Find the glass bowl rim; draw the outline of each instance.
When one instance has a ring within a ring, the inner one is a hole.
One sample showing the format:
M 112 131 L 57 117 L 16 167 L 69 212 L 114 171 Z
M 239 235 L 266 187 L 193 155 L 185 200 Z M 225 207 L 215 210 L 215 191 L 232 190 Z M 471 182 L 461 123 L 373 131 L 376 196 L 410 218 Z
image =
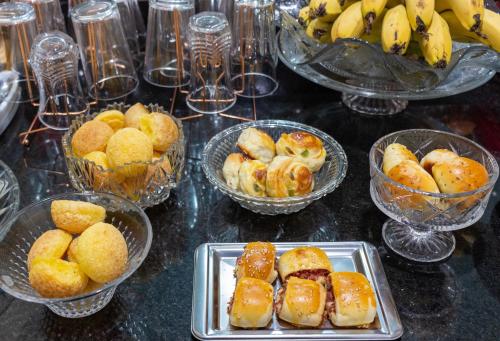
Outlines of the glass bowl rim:
M 432 129 L 407 129 L 405 130 L 399 130 L 383 136 L 375 141 L 372 146 L 369 153 L 369 159 L 370 167 L 374 170 L 377 175 L 381 176 L 387 182 L 393 186 L 397 187 L 411 193 L 423 195 L 430 197 L 445 199 L 466 198 L 466 197 L 487 191 L 494 186 L 499 176 L 499 166 L 494 156 L 482 146 L 468 138 L 449 132 Z M 384 140 L 402 133 L 409 133 L 412 132 L 425 132 L 437 134 L 441 134 L 461 140 L 476 147 L 488 156 L 493 162 L 493 171 L 489 179 L 488 183 L 474 190 L 470 191 L 450 194 L 429 192 L 419 190 L 411 188 L 389 178 L 375 163 L 375 153 L 377 149 L 376 147 Z M 371 175 L 371 179 L 373 179 L 374 175 Z
M 20 205 L 20 187 L 17 179 L 15 175 L 8 165 L 0 159 L 0 170 L 2 167 L 9 178 L 9 181 L 12 186 L 13 192 L 13 208 L 9 214 L 7 219 L 5 220 L 6 224 L 0 228 L 0 236 L 1 234 L 1 230 L 8 228 L 13 216 L 17 213 Z
M 260 120 L 238 124 L 230 127 L 218 133 L 212 137 L 203 150 L 202 159 L 202 167 L 204 172 L 210 183 L 218 188 L 224 193 L 234 197 L 239 200 L 252 202 L 253 203 L 272 205 L 297 204 L 316 200 L 331 192 L 339 186 L 346 177 L 348 165 L 348 160 L 345 152 L 341 145 L 334 138 L 318 129 L 301 123 L 285 120 L 279 120 L 270 119 L 266 120 Z M 322 140 L 324 144 L 328 144 L 332 146 L 335 151 L 338 159 L 339 175 L 330 179 L 323 187 L 308 194 L 303 196 L 296 196 L 283 198 L 263 197 L 250 196 L 239 191 L 231 188 L 216 175 L 216 171 L 212 172 L 212 170 L 209 166 L 209 151 L 214 149 L 218 142 L 225 139 L 229 135 L 250 127 L 260 128 L 258 127 L 274 128 L 279 127 L 302 130 L 315 135 Z
M 111 197 L 118 201 L 124 201 L 136 208 L 139 214 L 145 223 L 146 229 L 146 243 L 139 257 L 139 261 L 127 271 L 113 281 L 106 283 L 97 289 L 91 291 L 68 297 L 54 298 L 46 298 L 25 294 L 21 294 L 17 291 L 13 290 L 2 281 L 0 281 L 0 288 L 14 297 L 29 302 L 48 304 L 52 303 L 69 302 L 90 297 L 112 288 L 116 287 L 136 272 L 148 255 L 152 242 L 153 233 L 151 223 L 148 217 L 141 207 L 131 201 L 116 195 L 108 193 L 96 192 L 67 192 L 54 195 L 48 197 L 30 204 L 19 211 L 13 216 L 9 222 L 9 226 L 13 225 L 18 218 L 32 209 L 45 203 L 51 201 L 64 198 L 70 195 L 75 195 L 83 197 L 96 196 Z

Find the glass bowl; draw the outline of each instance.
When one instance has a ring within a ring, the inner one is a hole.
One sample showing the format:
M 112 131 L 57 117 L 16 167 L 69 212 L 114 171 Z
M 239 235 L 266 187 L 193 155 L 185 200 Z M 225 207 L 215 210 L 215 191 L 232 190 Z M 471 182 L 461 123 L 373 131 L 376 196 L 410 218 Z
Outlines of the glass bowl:
M 8 225 L 13 215 L 15 214 L 19 207 L 20 201 L 20 188 L 17 179 L 11 170 L 4 162 L 0 160 L 0 239 L 5 234 L 8 228 Z
M 108 110 L 118 110 L 124 113 L 130 106 L 123 103 L 113 103 L 96 114 L 75 118 L 67 132 L 63 136 L 62 143 L 70 180 L 73 187 L 80 191 L 93 191 L 111 193 L 128 198 L 143 207 L 148 207 L 156 205 L 164 201 L 169 197 L 171 189 L 175 188 L 181 176 L 184 165 L 185 155 L 185 143 L 181 121 L 171 115 L 160 106 L 156 104 L 147 105 L 149 112 L 158 112 L 168 115 L 176 122 L 179 132 L 179 138 L 158 160 L 146 162 L 134 162 L 133 165 L 143 165 L 146 171 L 136 176 L 124 178 L 116 173 L 118 168 L 105 170 L 93 162 L 74 155 L 72 151 L 71 142 L 72 136 L 81 125 L 87 121 L 91 120 L 101 112 Z M 168 159 L 172 169 L 171 174 L 161 164 Z
M 237 202 L 243 207 L 257 213 L 268 215 L 287 214 L 296 212 L 335 190 L 345 178 L 347 170 L 347 157 L 341 145 L 330 136 L 315 128 L 299 123 L 282 120 L 260 120 L 236 125 L 225 130 L 214 136 L 205 147 L 202 156 L 202 166 L 205 174 L 211 184 Z M 256 197 L 245 194 L 228 186 L 223 178 L 222 171 L 223 165 L 228 154 L 239 151 L 235 145 L 242 131 L 250 127 L 254 127 L 264 131 L 270 135 L 274 141 L 278 140 L 282 133 L 288 133 L 294 131 L 302 131 L 310 133 L 321 139 L 327 153 L 326 162 L 320 170 L 314 174 L 315 185 L 313 191 L 307 195 L 284 198 Z
M 382 235 L 385 242 L 394 252 L 406 258 L 420 262 L 432 262 L 442 260 L 450 256 L 455 247 L 455 239 L 451 231 L 465 228 L 477 222 L 482 216 L 487 206 L 490 195 L 499 175 L 499 167 L 494 157 L 486 150 L 476 143 L 466 138 L 447 132 L 423 129 L 396 131 L 377 140 L 372 147 L 369 155 L 371 180 L 370 185 L 370 191 L 373 202 L 384 213 L 391 218 L 383 226 Z M 386 147 L 390 144 L 395 142 L 405 145 L 420 159 L 429 152 L 435 149 L 444 148 L 451 150 L 459 155 L 473 159 L 483 164 L 489 175 L 489 182 L 484 186 L 473 191 L 454 194 L 431 193 L 413 189 L 394 181 L 385 175 L 382 170 L 383 155 Z
M 111 299 L 117 286 L 134 273 L 142 263 L 149 252 L 152 240 L 152 229 L 149 219 L 140 207 L 127 200 L 111 194 L 101 193 L 66 193 L 64 194 L 56 195 L 35 203 L 21 210 L 11 219 L 10 226 L 4 234 L 0 241 L 0 287 L 7 293 L 21 300 L 44 304 L 57 315 L 70 318 L 77 318 L 92 315 L 106 306 Z M 52 200 L 75 200 L 91 202 L 106 208 L 106 222 L 112 224 L 119 229 L 125 238 L 128 248 L 128 262 L 126 271 L 118 278 L 94 290 L 75 296 L 64 298 L 43 298 L 30 286 L 27 268 L 27 255 L 33 243 L 45 231 L 55 228 L 51 217 L 50 208 Z

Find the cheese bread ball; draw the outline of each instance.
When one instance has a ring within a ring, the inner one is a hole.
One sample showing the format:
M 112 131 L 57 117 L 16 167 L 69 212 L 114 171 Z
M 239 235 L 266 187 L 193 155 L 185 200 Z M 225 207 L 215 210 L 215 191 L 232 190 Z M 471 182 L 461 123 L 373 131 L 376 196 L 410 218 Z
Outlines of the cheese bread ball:
M 153 143 L 154 150 L 162 152 L 166 151 L 170 146 L 177 141 L 179 137 L 179 133 L 177 125 L 173 119 L 169 116 L 161 113 L 154 112 L 149 115 L 142 115 L 139 122 L 140 130 L 150 137 Z
M 39 257 L 48 258 L 62 258 L 66 251 L 72 240 L 71 234 L 59 229 L 55 229 L 44 232 L 32 245 L 28 254 L 28 261 L 27 259 L 28 271 L 31 267 L 31 265 L 35 259 Z
M 136 103 L 128 109 L 125 113 L 125 126 L 134 128 L 139 129 L 139 124 L 141 116 L 150 114 L 149 110 L 142 104 L 140 103 Z
M 115 131 L 122 129 L 125 125 L 125 117 L 123 113 L 117 110 L 109 110 L 101 113 L 96 116 L 95 119 L 103 122 L 107 124 Z
M 67 257 L 68 261 L 77 263 L 76 256 L 76 251 L 78 242 L 78 238 L 76 238 L 72 240 L 72 241 L 69 245 L 67 252 Z
M 71 142 L 73 153 L 77 156 L 82 157 L 87 154 L 94 151 L 105 151 L 108 141 L 115 131 L 107 124 L 98 120 L 93 120 L 85 123 L 74 133 Z
M 110 181 L 114 181 L 120 184 L 124 179 L 123 175 L 115 172 L 105 172 L 110 169 L 109 164 L 106 153 L 100 151 L 96 151 L 88 154 L 83 157 L 83 158 L 93 162 L 98 166 L 102 167 L 104 169 L 102 170 L 95 166 L 94 173 L 94 181 L 93 186 L 95 190 L 97 190 L 110 185 Z
M 88 202 L 68 200 L 54 200 L 51 204 L 51 215 L 56 227 L 72 233 L 82 233 L 87 228 L 95 223 L 104 221 L 106 214 L 106 210 L 102 207 Z

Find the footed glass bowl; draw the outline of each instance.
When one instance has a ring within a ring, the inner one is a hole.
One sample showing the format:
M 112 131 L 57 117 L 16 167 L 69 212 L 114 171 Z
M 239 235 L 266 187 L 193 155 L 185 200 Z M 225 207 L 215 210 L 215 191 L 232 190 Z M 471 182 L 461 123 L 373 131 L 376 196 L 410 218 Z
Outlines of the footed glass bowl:
M 257 213 L 268 215 L 287 214 L 296 212 L 335 190 L 345 178 L 347 170 L 347 157 L 341 145 L 327 134 L 315 128 L 299 123 L 281 120 L 260 120 L 236 125 L 225 130 L 214 136 L 204 148 L 202 159 L 202 165 L 204 172 L 208 179 L 214 186 L 237 202 L 243 207 Z M 227 185 L 222 173 L 222 169 L 226 158 L 230 153 L 241 151 L 235 146 L 242 131 L 250 127 L 254 127 L 264 131 L 270 135 L 276 143 L 282 133 L 289 133 L 295 131 L 304 131 L 314 135 L 321 139 L 327 154 L 325 163 L 319 171 L 314 174 L 314 188 L 312 192 L 304 196 L 297 196 L 285 198 L 255 197 L 233 189 Z
M 53 196 L 24 208 L 13 217 L 9 227 L 4 233 L 0 241 L 0 287 L 7 293 L 21 300 L 44 304 L 57 315 L 70 318 L 77 318 L 92 315 L 105 307 L 111 299 L 117 287 L 137 270 L 148 254 L 152 240 L 152 228 L 148 218 L 142 209 L 130 201 L 111 194 L 99 193 L 67 193 Z M 27 267 L 27 255 L 32 245 L 39 236 L 46 231 L 55 228 L 50 211 L 50 207 L 53 200 L 74 200 L 85 201 L 103 206 L 106 210 L 106 222 L 114 225 L 124 235 L 128 248 L 128 262 L 126 270 L 120 277 L 99 287 L 73 297 L 61 298 L 42 298 L 30 285 Z
M 160 106 L 156 104 L 147 105 L 149 112 L 158 112 L 168 115 L 176 122 L 179 132 L 179 138 L 158 160 L 146 162 L 134 162 L 133 165 L 140 165 L 144 167 L 144 172 L 133 177 L 124 177 L 119 175 L 116 168 L 106 170 L 91 161 L 75 156 L 72 150 L 71 143 L 72 136 L 81 125 L 97 116 L 99 113 L 87 116 L 75 118 L 62 140 L 63 149 L 71 183 L 76 190 L 83 191 L 94 191 L 111 193 L 128 198 L 143 207 L 148 207 L 156 205 L 164 201 L 169 197 L 171 189 L 175 188 L 181 176 L 184 165 L 185 155 L 185 143 L 181 121 L 172 116 Z M 130 106 L 123 103 L 114 103 L 99 111 L 118 110 L 124 113 Z M 165 161 L 171 165 L 171 171 L 165 166 Z
M 455 239 L 451 231 L 465 228 L 477 222 L 482 216 L 487 206 L 490 195 L 499 175 L 499 167 L 494 157 L 486 150 L 476 143 L 466 138 L 453 134 L 441 131 L 421 129 L 394 132 L 385 136 L 374 143 L 369 154 L 371 180 L 370 185 L 370 191 L 372 199 L 377 207 L 391 219 L 385 222 L 382 233 L 383 238 L 388 247 L 398 254 L 413 261 L 424 262 L 432 262 L 442 260 L 450 256 L 455 247 Z M 419 160 L 429 152 L 435 149 L 445 148 L 453 151 L 459 155 L 473 159 L 483 164 L 489 175 L 489 182 L 484 186 L 473 191 L 454 194 L 431 193 L 413 189 L 394 181 L 385 175 L 382 170 L 383 157 L 385 149 L 390 143 L 399 143 L 404 145 L 414 152 Z
M 2 161 L 0 161 L 0 239 L 4 234 L 6 230 L 7 232 L 9 222 L 18 209 L 20 202 L 20 191 L 18 182 L 14 174 L 10 168 Z

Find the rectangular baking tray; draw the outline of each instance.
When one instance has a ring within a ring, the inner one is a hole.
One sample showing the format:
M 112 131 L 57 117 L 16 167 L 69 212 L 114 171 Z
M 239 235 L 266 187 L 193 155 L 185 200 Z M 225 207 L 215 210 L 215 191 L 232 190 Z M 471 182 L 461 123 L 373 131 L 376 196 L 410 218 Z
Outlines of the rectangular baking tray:
M 227 305 L 233 293 L 235 286 L 234 269 L 237 257 L 241 256 L 245 243 L 208 243 L 200 245 L 195 251 L 193 289 L 192 316 L 191 327 L 193 336 L 202 340 L 391 340 L 399 338 L 403 332 L 402 326 L 380 258 L 376 249 L 373 245 L 363 242 L 328 242 L 326 243 L 275 243 L 278 258 L 284 252 L 299 246 L 316 246 L 325 251 L 333 265 L 335 271 L 355 271 L 364 274 L 371 283 L 376 293 L 377 305 L 377 317 L 368 329 L 351 329 L 334 327 L 327 321 L 318 329 L 297 328 L 280 321 L 275 314 L 268 328 L 262 329 L 246 330 L 233 327 L 229 324 L 229 316 L 227 312 Z M 281 287 L 278 280 L 274 284 L 275 292 Z

